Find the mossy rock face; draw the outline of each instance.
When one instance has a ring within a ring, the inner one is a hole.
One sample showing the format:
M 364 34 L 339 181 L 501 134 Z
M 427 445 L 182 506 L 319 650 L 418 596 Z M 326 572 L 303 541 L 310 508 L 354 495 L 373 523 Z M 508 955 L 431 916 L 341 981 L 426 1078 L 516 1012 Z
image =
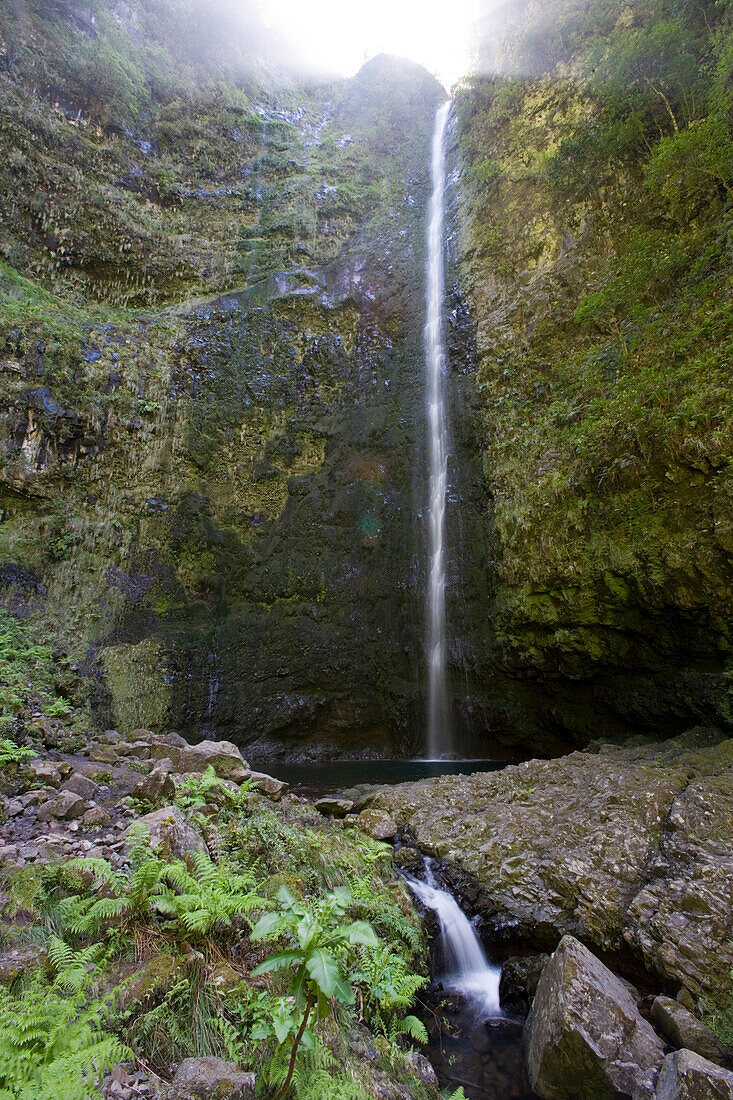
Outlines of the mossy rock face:
M 165 650 L 159 643 L 152 639 L 146 639 L 134 645 L 118 645 L 106 647 L 102 653 L 101 662 L 104 681 L 111 698 L 110 702 L 113 722 L 123 735 L 128 735 L 133 729 L 146 728 L 161 734 L 170 728 L 171 720 L 172 691 Z
M 266 755 L 283 751 L 329 754 L 394 753 L 419 727 L 420 579 L 416 565 L 421 535 L 415 523 L 423 461 L 422 333 L 423 215 L 429 191 L 429 152 L 434 112 L 444 92 L 420 67 L 377 58 L 354 81 L 306 85 L 230 73 L 217 90 L 192 80 L 184 95 L 156 90 L 145 120 L 103 126 L 99 100 L 79 86 L 58 44 L 67 36 L 81 55 L 87 47 L 62 14 L 32 20 L 33 33 L 43 40 L 58 99 L 83 108 L 78 118 L 20 90 L 30 56 L 5 81 L 3 139 L 22 152 L 3 167 L 16 235 L 0 271 L 1 560 L 39 577 L 32 599 L 13 582 L 6 591 L 77 662 L 88 680 L 96 720 L 103 726 L 179 729 L 194 738 L 214 731 Z M 102 12 L 97 33 L 147 70 L 128 25 L 111 30 Z
M 552 754 L 601 734 L 616 738 L 630 728 L 669 735 L 698 720 L 732 726 L 733 587 L 729 520 L 732 502 L 729 368 L 733 323 L 729 264 L 719 249 L 727 233 L 727 200 L 701 185 L 694 216 L 687 216 L 650 186 L 645 161 L 653 165 L 660 133 L 675 132 L 668 117 L 657 126 L 656 105 L 622 97 L 612 75 L 602 89 L 591 81 L 585 46 L 596 50 L 594 67 L 624 32 L 622 22 L 609 37 L 595 15 L 569 14 L 575 5 L 556 5 L 557 36 L 548 29 L 547 55 L 540 59 L 530 32 L 538 7 L 530 4 L 507 31 L 501 69 L 538 75 L 476 78 L 457 95 L 452 163 L 457 183 L 448 219 L 455 307 L 451 349 L 452 393 L 462 476 L 460 515 L 454 518 L 453 546 L 470 544 L 487 565 L 483 579 L 469 572 L 454 587 L 455 654 L 469 667 L 468 721 L 511 746 L 520 743 Z M 679 13 L 675 27 L 687 49 L 705 56 L 724 45 Z M 636 14 L 638 34 L 655 33 L 656 8 Z M 456 659 L 452 672 L 458 697 L 466 678 Z M 612 125 L 623 116 L 625 136 Z

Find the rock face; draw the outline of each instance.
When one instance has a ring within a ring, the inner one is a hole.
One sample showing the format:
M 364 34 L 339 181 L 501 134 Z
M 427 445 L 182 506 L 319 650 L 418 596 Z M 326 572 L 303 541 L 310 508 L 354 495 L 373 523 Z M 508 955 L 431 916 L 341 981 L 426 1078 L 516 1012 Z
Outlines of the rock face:
M 518 933 L 553 947 L 559 934 L 572 933 L 605 950 L 628 946 L 653 973 L 682 985 L 694 996 L 723 1000 L 732 984 L 731 914 L 733 910 L 733 866 L 728 839 L 733 800 L 733 741 L 711 744 L 713 737 L 699 730 L 660 745 L 624 749 L 607 746 L 599 753 L 577 753 L 553 761 L 534 761 L 498 772 L 465 777 L 447 777 L 381 790 L 372 805 L 389 813 L 423 850 L 441 858 L 463 891 L 492 920 L 511 923 Z
M 635 1002 L 625 985 L 573 937 L 565 936 L 543 971 L 525 1029 L 525 1060 L 531 1087 L 547 1100 L 615 1100 L 631 1096 L 636 1100 L 652 1100 L 657 1073 L 664 1057 L 664 1047 L 652 1028 L 640 1015 Z
M 408 61 L 376 56 L 353 79 L 320 84 L 292 77 L 222 75 L 234 109 L 201 92 L 196 78 L 186 88 L 197 106 L 184 114 L 142 69 L 136 95 L 156 98 L 143 134 L 121 104 L 112 109 L 76 80 L 67 58 L 88 45 L 66 6 L 56 20 L 39 19 L 32 48 L 24 46 L 27 24 L 10 16 L 6 32 L 17 45 L 19 64 L 4 74 L 0 139 L 0 215 L 14 224 L 9 280 L 21 279 L 24 319 L 1 313 L 2 379 L 0 394 L 0 482 L 4 495 L 0 566 L 18 600 L 30 598 L 19 559 L 20 532 L 40 564 L 31 599 L 48 637 L 80 661 L 96 721 L 128 733 L 138 726 L 252 744 L 260 761 L 278 754 L 389 754 L 419 726 L 420 585 L 414 517 L 423 493 L 415 460 L 423 439 L 422 347 L 424 212 L 429 191 L 429 151 L 435 111 L 446 93 L 430 73 Z M 40 241 L 29 189 L 9 163 L 22 146 L 28 172 L 62 221 Z M 34 136 L 38 113 L 46 115 L 65 149 L 63 172 L 42 153 Z M 138 308 L 144 318 L 98 324 L 97 303 Z M 115 21 L 116 49 L 137 55 L 134 16 Z M 62 103 L 75 103 L 73 118 L 27 90 L 42 82 Z M 67 166 L 77 181 L 70 192 L 64 180 Z M 98 143 L 79 138 L 92 131 L 103 135 Z M 32 58 L 44 55 L 42 80 Z M 113 762 L 101 747 L 98 761 Z
M 665 1057 L 659 1076 L 655 1096 L 656 1100 L 733 1100 L 733 1074 L 688 1050 L 679 1050 Z

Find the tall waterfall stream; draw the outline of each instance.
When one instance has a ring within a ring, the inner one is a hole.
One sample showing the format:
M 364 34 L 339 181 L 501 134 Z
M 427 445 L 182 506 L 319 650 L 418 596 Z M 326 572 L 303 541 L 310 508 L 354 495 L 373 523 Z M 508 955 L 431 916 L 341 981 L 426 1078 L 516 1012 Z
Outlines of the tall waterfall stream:
M 450 107 L 449 101 L 439 108 L 436 117 L 432 148 L 432 192 L 428 211 L 426 281 L 427 285 L 425 343 L 427 379 L 427 409 L 429 456 L 429 570 L 427 604 L 427 650 L 429 686 L 427 754 L 429 759 L 437 759 L 451 749 L 451 728 L 446 679 L 445 546 L 445 518 L 448 475 L 448 433 L 445 406 L 445 373 L 446 361 L 442 315 L 444 299 L 445 132 Z

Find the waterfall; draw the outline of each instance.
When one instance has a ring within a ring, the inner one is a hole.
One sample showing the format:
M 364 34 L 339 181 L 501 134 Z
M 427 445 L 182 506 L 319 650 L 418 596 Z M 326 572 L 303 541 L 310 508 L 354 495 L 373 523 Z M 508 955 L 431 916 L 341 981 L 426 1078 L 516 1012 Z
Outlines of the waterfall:
M 404 877 L 410 887 L 423 904 L 436 912 L 440 927 L 440 941 L 445 971 L 439 978 L 446 990 L 466 997 L 485 1017 L 496 1018 L 503 1016 L 500 1006 L 499 993 L 500 967 L 493 967 L 489 964 L 476 931 L 451 894 L 437 886 L 430 861 L 425 860 L 425 881 L 403 872 Z
M 427 750 L 429 759 L 436 759 L 451 748 L 451 726 L 447 694 L 446 671 L 445 563 L 444 550 L 448 443 L 444 396 L 445 366 L 446 361 L 442 317 L 444 294 L 444 203 L 445 181 L 445 129 L 451 103 L 445 103 L 437 111 L 432 145 L 432 192 L 428 213 L 426 279 L 427 287 L 425 336 L 429 446 L 429 573 L 427 603 L 428 624 L 427 649 L 429 685 Z

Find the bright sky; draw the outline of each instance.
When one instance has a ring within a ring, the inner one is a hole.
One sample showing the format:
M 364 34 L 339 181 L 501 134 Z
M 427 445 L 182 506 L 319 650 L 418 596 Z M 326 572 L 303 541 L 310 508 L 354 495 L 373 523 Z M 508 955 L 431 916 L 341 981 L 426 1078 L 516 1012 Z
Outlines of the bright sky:
M 439 78 L 448 89 L 469 68 L 467 58 L 471 25 L 476 13 L 478 0 L 261 0 L 261 9 L 267 22 L 291 41 L 299 54 L 312 66 L 320 71 L 352 75 L 370 57 L 383 52 L 407 57 L 422 64 Z

